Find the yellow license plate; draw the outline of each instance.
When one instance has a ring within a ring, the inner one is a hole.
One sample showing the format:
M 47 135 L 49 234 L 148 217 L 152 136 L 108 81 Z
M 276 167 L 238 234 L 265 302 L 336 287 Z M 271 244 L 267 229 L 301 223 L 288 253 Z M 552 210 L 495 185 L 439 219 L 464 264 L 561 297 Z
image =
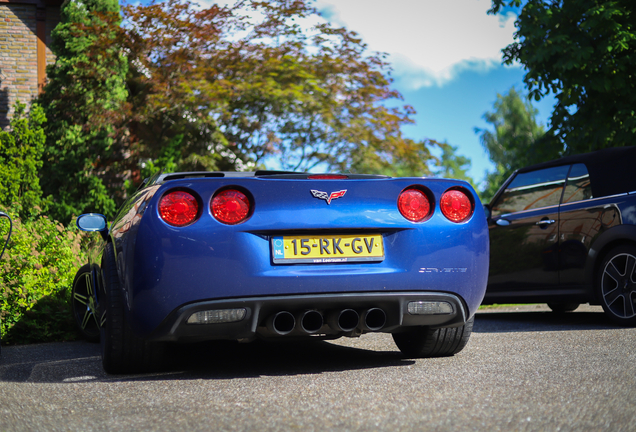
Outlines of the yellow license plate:
M 382 261 L 384 256 L 383 240 L 381 234 L 367 234 L 365 235 L 344 235 L 278 236 L 271 239 L 273 263 L 338 263 L 368 261 Z

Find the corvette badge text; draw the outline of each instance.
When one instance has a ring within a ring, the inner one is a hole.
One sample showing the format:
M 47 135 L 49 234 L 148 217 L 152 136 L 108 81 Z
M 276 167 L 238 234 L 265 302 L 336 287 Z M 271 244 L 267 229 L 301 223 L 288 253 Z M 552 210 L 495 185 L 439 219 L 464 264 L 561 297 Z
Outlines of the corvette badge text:
M 467 268 L 420 268 L 419 271 L 421 273 L 463 273 L 467 272 Z

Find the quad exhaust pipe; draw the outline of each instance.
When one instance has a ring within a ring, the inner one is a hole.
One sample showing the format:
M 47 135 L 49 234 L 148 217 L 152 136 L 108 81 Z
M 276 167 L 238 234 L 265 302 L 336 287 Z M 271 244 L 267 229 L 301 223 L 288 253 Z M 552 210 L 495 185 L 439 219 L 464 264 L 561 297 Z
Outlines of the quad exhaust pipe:
M 309 334 L 317 333 L 323 326 L 324 322 L 323 317 L 321 313 L 315 310 L 309 310 L 300 314 L 298 319 L 302 331 Z
M 293 331 L 296 325 L 296 321 L 294 315 L 287 311 L 282 311 L 273 315 L 268 318 L 266 326 L 269 331 L 281 336 L 287 335 Z
M 307 310 L 295 316 L 290 312 L 286 311 L 282 311 L 270 316 L 267 321 L 266 326 L 269 332 L 280 336 L 284 336 L 289 334 L 295 330 L 298 324 L 299 330 L 306 334 L 310 334 L 317 333 L 324 325 L 322 313 L 314 310 Z
M 357 328 L 359 323 L 359 315 L 355 310 L 351 309 L 345 309 L 338 312 L 334 312 L 329 315 L 328 319 L 328 323 L 331 328 L 336 331 L 350 332 Z
M 371 308 L 363 313 L 362 320 L 366 328 L 370 331 L 378 331 L 384 327 L 386 323 L 386 314 L 383 309 L 377 308 Z
M 322 313 L 316 310 L 307 310 L 295 315 L 288 311 L 281 311 L 269 317 L 266 322 L 266 327 L 269 333 L 280 336 L 288 335 L 293 332 L 304 334 L 314 334 L 320 331 L 323 327 L 325 323 Z M 381 308 L 371 308 L 364 311 L 361 316 L 353 309 L 346 309 L 332 312 L 327 315 L 327 324 L 333 331 L 346 333 L 354 331 L 358 327 L 370 331 L 380 331 L 386 324 L 386 313 Z

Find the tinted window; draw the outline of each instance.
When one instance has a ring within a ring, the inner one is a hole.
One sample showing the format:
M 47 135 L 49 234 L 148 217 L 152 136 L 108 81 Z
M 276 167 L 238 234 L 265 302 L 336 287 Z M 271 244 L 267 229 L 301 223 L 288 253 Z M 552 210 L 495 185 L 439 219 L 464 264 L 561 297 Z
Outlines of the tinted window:
M 518 174 L 508 186 L 492 208 L 492 215 L 495 216 L 549 206 L 558 205 L 560 201 L 567 173 L 569 169 L 569 165 L 556 167 L 524 173 Z
M 567 182 L 563 196 L 563 203 L 567 203 L 585 200 L 593 198 L 590 180 L 587 168 L 584 164 L 574 164 L 568 176 Z

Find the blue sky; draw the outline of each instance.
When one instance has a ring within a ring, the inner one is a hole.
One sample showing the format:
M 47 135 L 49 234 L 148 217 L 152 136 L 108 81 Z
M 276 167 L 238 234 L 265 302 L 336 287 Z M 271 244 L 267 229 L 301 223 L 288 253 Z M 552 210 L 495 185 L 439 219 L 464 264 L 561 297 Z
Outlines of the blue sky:
M 519 65 L 505 66 L 501 65 L 501 49 L 513 41 L 515 15 L 511 11 L 505 15 L 493 16 L 486 13 L 492 3 L 488 0 L 319 0 L 315 4 L 325 20 L 359 33 L 371 51 L 387 52 L 393 68 L 394 87 L 404 96 L 404 103 L 416 108 L 415 125 L 405 127 L 404 132 L 408 137 L 416 139 L 428 138 L 446 142 L 458 148 L 458 153 L 471 159 L 472 165 L 469 174 L 479 184 L 492 166 L 473 128 L 488 128 L 482 115 L 492 109 L 498 93 L 503 94 L 513 86 L 525 91 L 523 84 L 524 71 Z M 545 125 L 552 110 L 553 99 L 547 98 L 535 104 L 539 111 L 538 120 Z
M 387 53 L 392 67 L 393 87 L 405 97 L 403 103 L 413 106 L 417 113 L 414 117 L 415 124 L 404 127 L 405 136 L 418 140 L 426 138 L 448 143 L 459 148 L 457 153 L 470 158 L 472 164 L 468 173 L 479 186 L 493 166 L 482 146 L 475 128 L 485 129 L 489 126 L 483 119 L 484 112 L 492 111 L 497 94 L 504 94 L 513 86 L 524 92 L 523 78 L 525 73 L 520 65 L 503 66 L 501 50 L 514 41 L 516 15 L 511 7 L 496 16 L 486 14 L 492 0 L 315 0 L 315 5 L 323 18 L 309 19 L 303 24 L 310 27 L 323 19 L 338 27 L 344 27 L 359 34 L 370 51 Z M 539 111 L 538 121 L 546 126 L 554 103 L 554 98 L 549 96 L 534 104 Z M 231 4 L 234 0 L 203 0 L 204 6 L 214 3 Z

